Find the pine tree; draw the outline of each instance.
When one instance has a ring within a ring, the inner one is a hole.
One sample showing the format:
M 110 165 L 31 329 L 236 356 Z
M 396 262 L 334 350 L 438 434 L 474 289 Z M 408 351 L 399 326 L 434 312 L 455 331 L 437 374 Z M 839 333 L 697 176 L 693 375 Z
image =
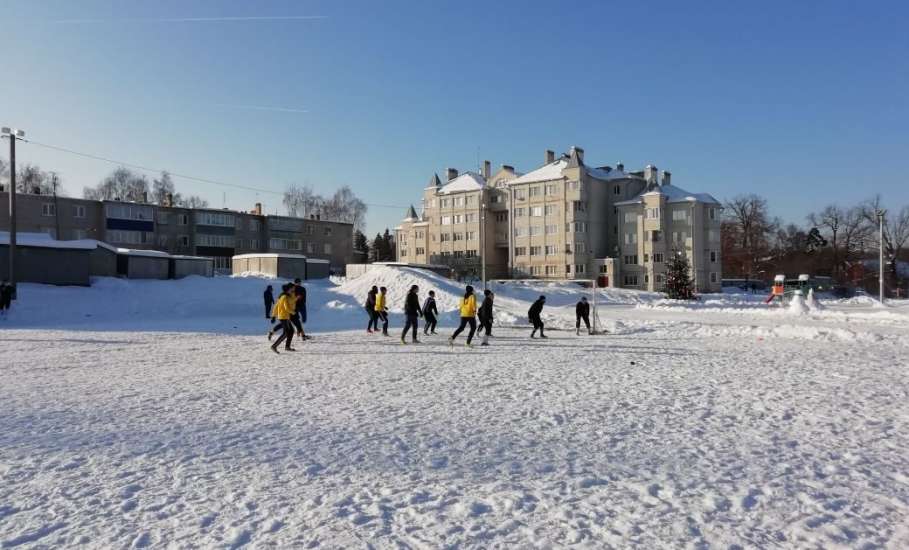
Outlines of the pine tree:
M 688 300 L 693 298 L 693 293 L 692 282 L 690 276 L 690 268 L 687 256 L 683 253 L 677 251 L 669 255 L 665 286 L 665 291 L 669 299 L 684 299 Z
M 383 247 L 383 240 L 381 234 L 377 234 L 372 245 L 369 250 L 369 256 L 368 254 L 369 262 L 371 263 L 383 261 L 383 255 L 382 251 Z
M 353 245 L 354 249 L 358 251 L 365 252 L 369 249 L 369 245 L 366 237 L 360 230 L 355 230 L 353 238 Z
M 394 239 L 390 232 L 388 228 L 386 228 L 383 237 L 383 252 L 384 252 L 386 261 L 395 261 L 396 259 L 395 246 Z

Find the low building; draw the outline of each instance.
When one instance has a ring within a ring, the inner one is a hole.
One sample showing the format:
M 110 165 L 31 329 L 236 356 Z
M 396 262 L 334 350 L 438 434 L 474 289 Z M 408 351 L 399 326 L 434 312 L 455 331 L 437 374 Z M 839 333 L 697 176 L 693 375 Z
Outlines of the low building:
M 96 247 L 93 241 L 84 240 L 64 241 L 56 240 L 45 234 L 21 233 L 17 235 L 15 263 L 15 273 L 17 282 L 39 283 L 44 284 L 90 286 L 91 262 L 90 254 Z M 9 272 L 9 233 L 3 232 L 0 236 L 0 279 L 6 279 Z M 59 267 L 65 265 L 65 270 Z
M 330 260 L 308 257 L 303 255 L 268 253 L 238 255 L 232 258 L 232 270 L 233 275 L 251 274 L 264 275 L 276 278 L 291 280 L 298 278 L 305 280 L 328 278 L 331 274 Z

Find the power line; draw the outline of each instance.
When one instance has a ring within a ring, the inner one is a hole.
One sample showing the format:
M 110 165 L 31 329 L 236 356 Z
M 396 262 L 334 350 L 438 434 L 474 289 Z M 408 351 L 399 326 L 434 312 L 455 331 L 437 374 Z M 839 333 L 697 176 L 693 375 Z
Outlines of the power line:
M 176 173 L 166 170 L 123 161 L 88 153 L 77 151 L 63 147 L 53 145 L 39 142 L 32 140 L 20 140 L 34 145 L 90 159 L 153 173 L 167 172 L 172 177 L 203 183 L 228 187 L 261 193 L 283 196 L 283 192 L 231 183 L 189 175 Z M 407 206 L 369 203 L 363 203 L 369 207 L 403 209 Z

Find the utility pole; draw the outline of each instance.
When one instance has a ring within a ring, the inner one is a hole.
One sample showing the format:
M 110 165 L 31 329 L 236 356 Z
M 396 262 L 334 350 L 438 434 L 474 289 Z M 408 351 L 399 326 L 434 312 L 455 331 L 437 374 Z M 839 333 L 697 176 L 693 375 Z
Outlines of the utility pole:
M 884 294 L 884 217 L 887 211 L 882 209 L 877 212 L 879 224 L 879 300 L 881 304 L 884 304 L 885 297 Z
M 484 291 L 487 290 L 486 265 L 486 204 L 484 200 L 481 204 L 481 221 L 480 234 L 481 240 L 481 274 Z
M 15 262 L 16 252 L 16 184 L 15 149 L 16 140 L 24 138 L 25 132 L 21 130 L 3 127 L 1 134 L 10 140 L 10 178 L 9 201 L 9 217 L 10 221 L 9 240 L 9 273 L 8 280 L 13 288 L 13 298 L 15 299 L 17 295 Z
M 55 232 L 54 239 L 61 239 L 60 226 L 59 210 L 57 190 L 58 182 L 58 177 L 55 171 L 50 172 L 51 176 L 51 180 L 53 188 L 54 207 L 55 221 Z

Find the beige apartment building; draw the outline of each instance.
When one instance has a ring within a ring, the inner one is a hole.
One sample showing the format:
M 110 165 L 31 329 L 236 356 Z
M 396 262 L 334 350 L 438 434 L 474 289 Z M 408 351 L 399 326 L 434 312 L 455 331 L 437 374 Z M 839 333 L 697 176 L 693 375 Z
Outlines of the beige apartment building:
M 668 252 L 683 248 L 690 258 L 698 291 L 720 290 L 719 225 L 719 203 L 707 194 L 691 194 L 671 185 L 669 172 L 659 173 L 653 165 L 637 172 L 626 172 L 624 166 L 590 166 L 585 164 L 583 148 L 575 147 L 559 157 L 548 149 L 542 166 L 523 175 L 507 165 L 491 175 L 489 162 L 484 162 L 483 173 L 448 171 L 446 184 L 434 175 L 423 195 L 420 215 L 412 205 L 395 234 L 398 240 L 398 261 L 419 264 L 448 264 L 459 277 L 479 277 L 484 250 L 488 278 L 600 279 L 603 285 L 660 290 L 665 271 L 654 259 L 663 259 Z M 664 230 L 677 246 L 666 248 Z M 668 219 L 646 218 L 648 212 Z M 687 219 L 676 212 L 686 207 Z

